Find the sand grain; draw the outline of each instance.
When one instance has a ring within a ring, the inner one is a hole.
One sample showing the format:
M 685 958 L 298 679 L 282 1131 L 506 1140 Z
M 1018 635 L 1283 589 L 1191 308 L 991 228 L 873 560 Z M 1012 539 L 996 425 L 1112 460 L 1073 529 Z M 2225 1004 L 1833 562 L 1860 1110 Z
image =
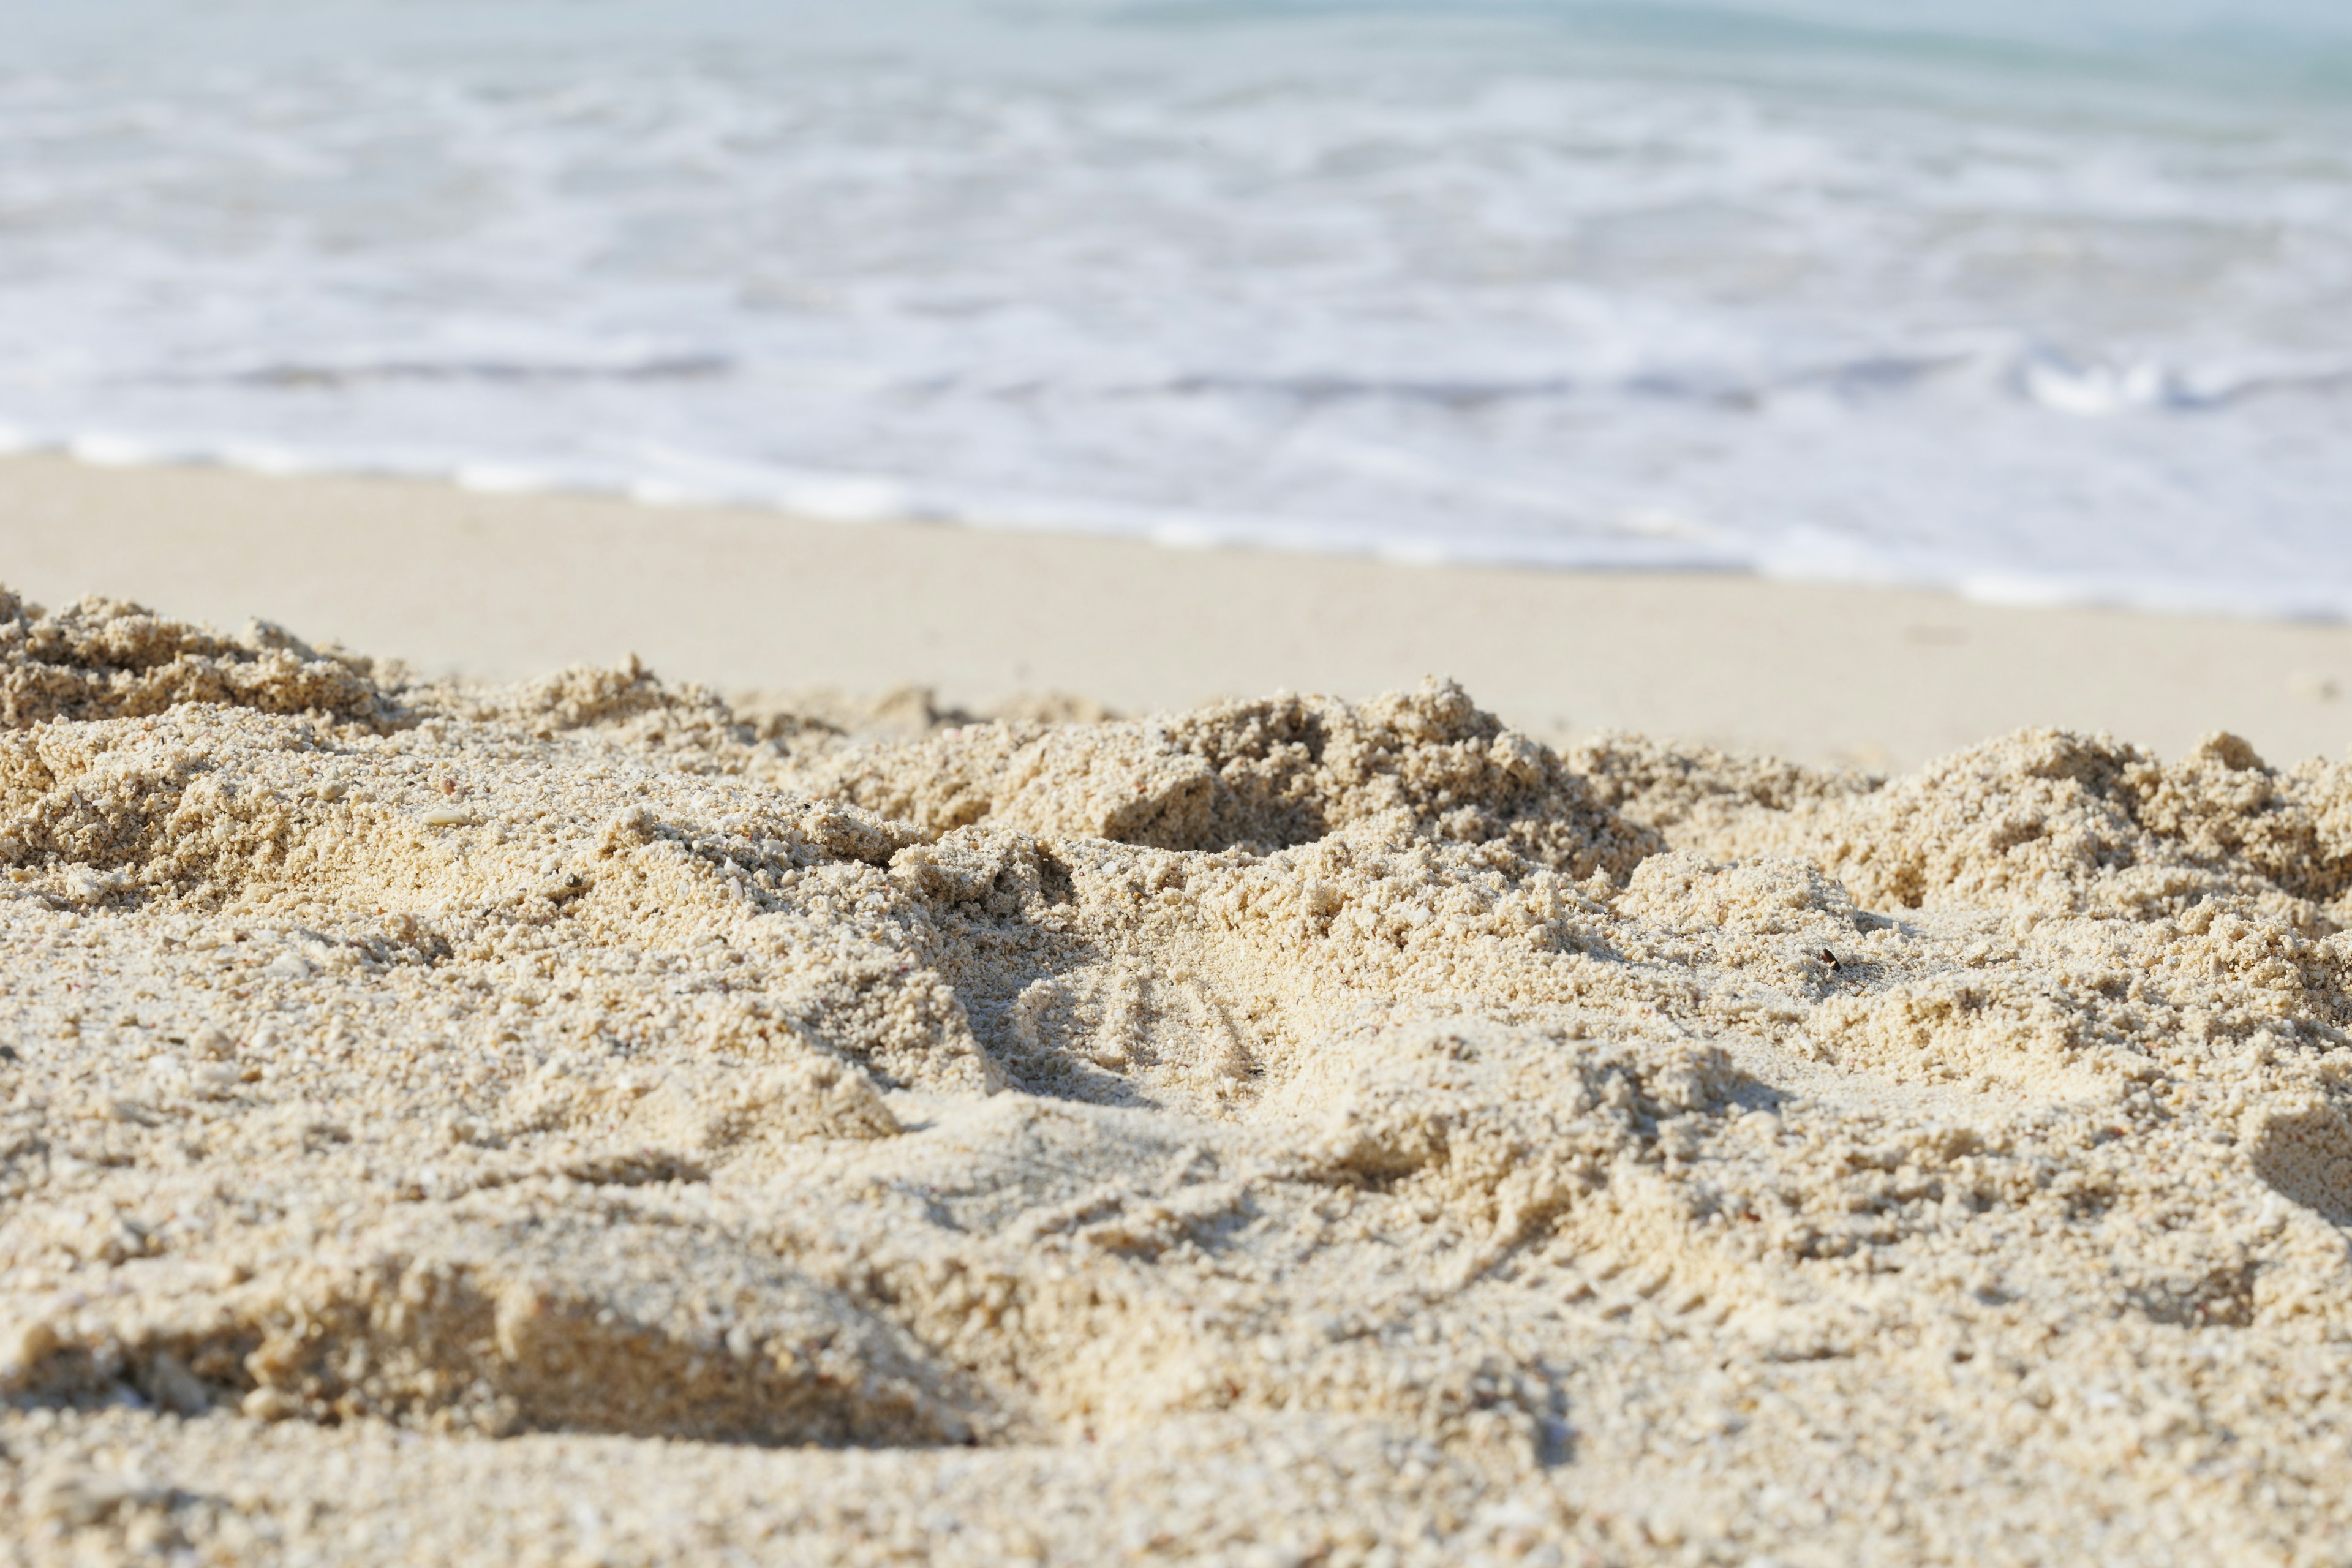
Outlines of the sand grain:
M 50 615 L 0 599 L 0 940 L 6 952 L 0 1117 L 0 1508 L 28 1562 L 152 1547 L 209 1561 L 905 1560 L 2214 1562 L 2340 1563 L 2351 1536 L 2352 776 L 2332 763 L 2274 769 L 2225 735 L 2169 763 L 2104 737 L 2029 731 L 1888 782 L 1610 736 L 1555 753 L 1440 683 L 1358 705 L 1289 695 L 1139 721 L 1032 716 L 846 732 L 838 714 L 743 711 L 629 664 L 497 689 L 431 683 L 264 626 L 229 637 L 99 600 Z

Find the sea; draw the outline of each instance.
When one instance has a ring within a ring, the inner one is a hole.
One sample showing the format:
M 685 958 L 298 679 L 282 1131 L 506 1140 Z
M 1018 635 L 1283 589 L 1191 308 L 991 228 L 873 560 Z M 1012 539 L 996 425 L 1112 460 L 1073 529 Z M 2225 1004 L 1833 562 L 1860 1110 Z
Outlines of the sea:
M 2329 619 L 2352 616 L 2352 6 L 2342 0 L 0 0 L 0 447 L 113 463 L 442 476 L 486 491 L 581 490 L 871 520 L 1136 535 L 1164 542 L 1550 568 L 1698 569 L 1944 587 L 1983 599 Z

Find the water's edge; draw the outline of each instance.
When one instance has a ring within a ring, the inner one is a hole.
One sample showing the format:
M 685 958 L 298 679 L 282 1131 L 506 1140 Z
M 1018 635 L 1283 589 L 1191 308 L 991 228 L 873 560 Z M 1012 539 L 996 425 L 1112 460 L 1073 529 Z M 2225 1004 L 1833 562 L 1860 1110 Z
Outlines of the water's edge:
M 167 448 L 111 435 L 37 441 L 0 428 L 0 458 L 53 458 L 100 469 L 216 470 L 269 479 L 347 479 L 444 485 L 488 497 L 572 496 L 621 501 L 645 510 L 653 524 L 664 510 L 701 509 L 761 513 L 837 526 L 939 526 L 986 531 L 1123 540 L 1174 551 L 1224 551 L 1373 561 L 1407 568 L 1471 568 L 1575 573 L 1706 574 L 1787 582 L 1948 594 L 1964 601 L 2008 608 L 2102 609 L 2144 614 L 2326 625 L 2352 624 L 2352 607 L 2313 600 L 2263 603 L 2170 581 L 2116 585 L 2032 575 L 1864 569 L 1850 558 L 1825 563 L 1664 540 L 1622 542 L 1534 541 L 1520 548 L 1486 539 L 1464 547 L 1336 526 L 1309 529 L 1265 519 L 1168 513 L 1077 502 L 966 506 L 877 476 L 806 474 L 763 489 L 697 489 L 656 480 L 620 481 L 494 463 L 323 462 L 289 451 L 236 443 L 208 450 L 180 444 Z

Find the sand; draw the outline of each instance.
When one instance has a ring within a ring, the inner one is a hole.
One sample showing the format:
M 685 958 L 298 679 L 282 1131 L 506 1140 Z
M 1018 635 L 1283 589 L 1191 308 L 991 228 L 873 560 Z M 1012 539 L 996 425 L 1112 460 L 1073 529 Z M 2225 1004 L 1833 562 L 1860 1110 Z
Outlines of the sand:
M 1893 779 L 1612 734 L 1550 747 L 1440 679 L 1360 701 L 1278 694 L 1124 721 L 1035 702 L 1003 720 L 812 700 L 734 703 L 626 660 L 501 686 L 428 679 L 262 624 L 226 635 L 106 600 L 42 610 L 0 597 L 0 1551 L 23 1563 L 168 1562 L 2347 1563 L 2352 1554 L 2352 765 L 2271 763 L 2228 733 L 2168 759 L 2102 735 L 2039 729 L 1984 741 Z
M 769 512 L 644 506 L 585 496 L 480 494 L 435 483 L 319 477 L 282 479 L 191 468 L 100 468 L 51 458 L 0 458 L 0 581 L 48 605 L 92 592 L 125 595 L 230 627 L 258 615 L 435 673 L 509 681 L 636 653 L 666 675 L 722 690 L 833 689 L 868 697 L 906 684 L 933 689 L 939 709 L 992 710 L 1019 693 L 1066 691 L 1132 714 L 1295 689 L 1362 699 L 1450 675 L 1515 727 L 1550 742 L 1623 729 L 1806 761 L 1906 770 L 1992 735 L 2035 724 L 2108 731 L 2175 757 L 2214 729 L 2242 733 L 2267 757 L 2341 756 L 2352 740 L 2352 627 L 1992 605 L 1912 589 L 1769 582 L 1730 574 L 1543 573 L 1405 564 L 933 526 L 815 522 Z

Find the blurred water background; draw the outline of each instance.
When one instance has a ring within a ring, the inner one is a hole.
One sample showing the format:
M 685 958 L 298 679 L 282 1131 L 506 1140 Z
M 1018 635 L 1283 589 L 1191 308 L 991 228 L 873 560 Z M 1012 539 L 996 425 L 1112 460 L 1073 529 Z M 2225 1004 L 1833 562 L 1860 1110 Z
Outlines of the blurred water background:
M 68 450 L 91 460 L 443 474 L 485 489 L 592 488 L 661 500 L 743 500 L 849 519 L 910 517 L 1444 560 L 1727 569 L 1950 585 L 1980 596 L 2326 616 L 2352 614 L 2352 15 L 2338 0 L 1794 0 L 1719 5 L 1225 0 L 96 0 L 0 4 L 0 448 Z

